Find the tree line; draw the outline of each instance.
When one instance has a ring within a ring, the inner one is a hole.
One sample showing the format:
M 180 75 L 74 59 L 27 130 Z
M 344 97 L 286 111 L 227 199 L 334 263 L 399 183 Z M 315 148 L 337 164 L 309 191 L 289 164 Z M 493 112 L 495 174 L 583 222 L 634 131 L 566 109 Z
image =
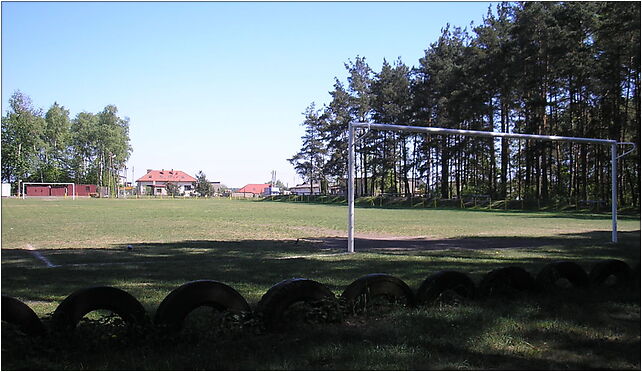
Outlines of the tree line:
M 399 59 L 391 63 L 384 59 L 380 72 L 373 71 L 362 56 L 346 62 L 347 84 L 336 78 L 329 103 L 319 108 L 313 103 L 303 112 L 305 132 L 300 150 L 289 160 L 304 179 L 317 183 L 327 192 L 329 183 L 345 184 L 347 173 L 347 128 L 350 121 L 532 134 L 601 138 L 640 143 L 640 2 L 504 2 L 489 10 L 481 25 L 465 29 L 446 25 L 437 41 L 430 44 L 417 66 L 409 67 Z M 373 130 L 356 144 L 356 195 L 387 193 L 411 195 L 417 188 L 427 197 L 450 198 L 468 195 L 488 195 L 495 199 L 536 200 L 545 203 L 560 202 L 574 204 L 582 200 L 610 200 L 610 148 L 602 145 L 563 143 L 388 132 Z M 640 155 L 638 151 L 618 160 L 618 199 L 623 205 L 638 206 L 640 191 Z
M 107 105 L 100 113 L 80 112 L 74 118 L 70 118 L 69 110 L 56 102 L 45 112 L 34 107 L 30 97 L 17 90 L 9 99 L 9 108 L 2 118 L 2 180 L 17 185 L 18 181 L 27 182 L 72 182 L 82 184 L 95 184 L 99 186 L 115 186 L 119 172 L 123 169 L 132 151 L 129 136 L 129 119 L 119 117 L 117 106 Z

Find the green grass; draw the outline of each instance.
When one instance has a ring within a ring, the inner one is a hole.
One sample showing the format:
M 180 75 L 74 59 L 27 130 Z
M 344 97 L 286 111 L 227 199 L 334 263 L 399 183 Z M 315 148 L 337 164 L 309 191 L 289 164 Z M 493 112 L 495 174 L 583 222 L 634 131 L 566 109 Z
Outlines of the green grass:
M 596 260 L 615 258 L 634 264 L 640 261 L 640 216 L 619 219 L 620 243 L 610 244 L 610 215 L 591 214 L 418 209 L 389 209 L 357 208 L 357 254 L 345 255 L 346 206 L 226 200 L 24 200 L 2 199 L 2 294 L 22 299 L 41 316 L 49 315 L 64 298 L 76 289 L 94 285 L 109 285 L 124 289 L 141 301 L 151 315 L 169 291 L 190 280 L 214 279 L 235 287 L 253 306 L 272 285 L 286 278 L 304 277 L 324 283 L 337 295 L 356 278 L 369 273 L 383 272 L 398 276 L 415 289 L 430 273 L 446 269 L 464 271 L 478 282 L 486 271 L 515 264 L 535 273 L 552 260 L 568 259 L 578 262 L 588 271 Z M 577 292 L 503 300 L 491 300 L 413 310 L 396 309 L 391 312 L 350 318 L 340 324 L 318 325 L 284 334 L 255 332 L 251 329 L 232 329 L 222 335 L 211 329 L 160 345 L 158 340 L 145 344 L 112 345 L 84 340 L 75 345 L 79 353 L 70 348 L 55 351 L 30 344 L 40 357 L 8 347 L 3 331 L 2 368 L 95 369 L 640 369 L 640 308 L 639 291 L 607 291 Z M 25 248 L 29 244 L 59 267 L 48 268 Z M 421 237 L 402 247 L 396 237 Z M 133 252 L 124 248 L 133 243 Z M 109 358 L 116 351 L 120 358 Z
M 97 200 L 93 199 L 69 200 L 21 200 L 10 199 L 2 201 L 2 248 L 23 248 L 27 243 L 39 248 L 107 248 L 127 243 L 174 242 L 185 240 L 237 241 L 242 240 L 288 240 L 346 234 L 347 210 L 346 206 L 291 203 L 241 201 L 221 199 L 201 200 L 183 199 L 143 200 Z M 610 215 L 539 212 L 494 212 L 453 209 L 449 210 L 386 209 L 356 208 L 356 232 L 394 236 L 420 236 L 432 238 L 477 237 L 493 236 L 548 237 L 611 230 Z M 639 217 L 620 217 L 619 226 L 620 231 L 640 230 Z

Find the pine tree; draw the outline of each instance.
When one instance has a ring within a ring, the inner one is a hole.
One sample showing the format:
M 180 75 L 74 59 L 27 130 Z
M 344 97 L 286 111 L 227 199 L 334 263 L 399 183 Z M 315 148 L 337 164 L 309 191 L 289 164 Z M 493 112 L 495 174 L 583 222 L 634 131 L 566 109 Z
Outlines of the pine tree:
M 324 115 L 325 119 L 324 126 L 321 130 L 322 140 L 327 146 L 327 158 L 324 165 L 324 173 L 336 182 L 342 184 L 346 193 L 347 166 L 346 162 L 347 156 L 347 138 L 348 124 L 352 119 L 350 111 L 351 109 L 350 96 L 340 81 L 335 78 L 334 90 L 329 93 L 332 98 L 331 101 L 324 111 Z
M 324 117 L 320 110 L 316 109 L 315 104 L 311 103 L 304 113 L 305 119 L 302 124 L 305 128 L 305 134 L 301 138 L 303 142 L 301 150 L 288 160 L 294 167 L 296 171 L 303 179 L 307 179 L 310 184 L 311 194 L 313 193 L 313 185 L 315 181 L 318 181 L 322 187 L 322 192 L 327 192 L 327 180 L 324 173 L 327 151 L 327 147 L 324 142 L 323 130 L 326 126 Z
M 214 191 L 213 187 L 201 169 L 196 176 L 197 181 L 193 185 L 195 190 L 199 196 L 204 197 L 209 197 L 213 195 Z M 169 188 L 168 191 L 169 193 Z
M 473 36 L 464 30 L 446 25 L 439 39 L 429 45 L 416 68 L 408 69 L 399 61 L 393 66 L 385 60 L 380 72 L 372 72 L 362 56 L 345 64 L 348 75 L 347 88 L 336 79 L 330 104 L 323 112 L 317 135 L 328 149 L 324 169 L 326 174 L 339 180 L 345 177 L 347 123 L 353 120 L 492 131 L 602 138 L 640 143 L 640 4 L 611 2 L 520 3 L 499 3 L 494 12 L 490 9 L 482 25 L 473 28 Z M 602 146 L 531 141 L 482 139 L 454 136 L 412 135 L 411 146 L 407 135 L 375 130 L 357 144 L 357 195 L 399 190 L 399 179 L 404 179 L 403 192 L 408 192 L 405 178 L 409 171 L 425 180 L 426 194 L 446 198 L 472 192 L 510 199 L 519 199 L 531 205 L 564 201 L 574 203 L 589 199 L 606 200 L 610 197 L 610 151 Z M 618 188 L 620 205 L 638 205 L 640 189 L 640 155 L 636 152 L 618 161 Z
M 361 122 L 366 122 L 370 120 L 372 113 L 372 91 L 373 71 L 366 62 L 366 58 L 357 56 L 354 62 L 350 61 L 344 65 L 349 74 L 348 79 L 348 91 L 350 95 L 350 110 L 352 119 Z M 356 195 L 368 195 L 369 191 L 368 184 L 369 175 L 372 171 L 370 163 L 370 159 L 376 150 L 372 144 L 366 141 L 362 141 L 355 145 L 356 158 L 355 165 L 355 170 L 357 174 L 361 174 L 360 181 L 356 188 Z
M 399 58 L 393 67 L 384 59 L 381 72 L 376 74 L 372 87 L 373 120 L 377 122 L 401 125 L 405 125 L 409 122 L 411 105 L 410 84 L 409 78 L 410 70 Z M 386 189 L 386 180 L 389 180 L 389 191 L 399 193 L 398 184 L 399 180 L 403 180 L 404 194 L 409 194 L 410 190 L 408 178 L 408 172 L 411 168 L 407 146 L 408 135 L 383 132 L 374 137 L 382 151 L 373 160 L 374 164 L 380 167 L 381 187 L 382 194 Z

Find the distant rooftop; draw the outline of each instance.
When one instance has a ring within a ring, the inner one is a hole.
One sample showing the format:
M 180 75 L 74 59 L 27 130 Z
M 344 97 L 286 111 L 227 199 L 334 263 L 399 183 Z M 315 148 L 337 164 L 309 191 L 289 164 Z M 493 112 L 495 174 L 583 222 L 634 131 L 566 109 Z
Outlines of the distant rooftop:
M 270 184 L 249 184 L 238 190 L 239 193 L 245 193 L 262 194 L 265 189 L 266 188 L 270 186 Z
M 138 182 L 154 182 L 152 181 L 161 182 L 198 182 L 195 178 L 182 171 L 178 170 L 167 170 L 163 169 L 161 170 L 150 170 L 142 177 L 135 181 Z

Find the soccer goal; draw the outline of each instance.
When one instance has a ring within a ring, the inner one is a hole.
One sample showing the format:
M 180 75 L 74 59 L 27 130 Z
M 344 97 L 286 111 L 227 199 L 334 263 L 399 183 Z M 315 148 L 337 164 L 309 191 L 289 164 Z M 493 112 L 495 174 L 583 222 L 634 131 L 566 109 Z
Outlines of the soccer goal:
M 361 122 L 350 122 L 348 126 L 348 245 L 347 249 L 348 253 L 354 253 L 354 234 L 355 166 L 355 141 L 362 140 L 369 130 L 384 130 L 389 131 L 422 133 L 436 135 L 456 135 L 476 137 L 495 137 L 528 140 L 585 143 L 611 146 L 611 184 L 612 228 L 611 241 L 617 243 L 617 159 L 630 153 L 636 149 L 636 145 L 631 142 L 619 142 L 615 140 L 590 138 L 556 136 L 495 132 L 451 129 L 434 127 L 423 127 Z M 629 145 L 633 148 L 619 155 L 617 145 Z M 355 138 L 355 132 L 357 128 L 365 129 L 366 133 L 359 138 Z
M 74 201 L 76 197 L 76 191 L 74 183 L 54 183 L 32 182 L 22 182 L 22 199 L 26 198 L 26 192 L 27 185 L 42 186 L 36 189 L 39 194 L 37 195 L 29 195 L 31 196 L 54 197 L 67 197 L 69 193 L 69 185 L 71 185 L 71 196 Z M 51 186 L 57 186 L 60 185 L 66 185 L 62 191 L 52 191 L 58 188 Z

